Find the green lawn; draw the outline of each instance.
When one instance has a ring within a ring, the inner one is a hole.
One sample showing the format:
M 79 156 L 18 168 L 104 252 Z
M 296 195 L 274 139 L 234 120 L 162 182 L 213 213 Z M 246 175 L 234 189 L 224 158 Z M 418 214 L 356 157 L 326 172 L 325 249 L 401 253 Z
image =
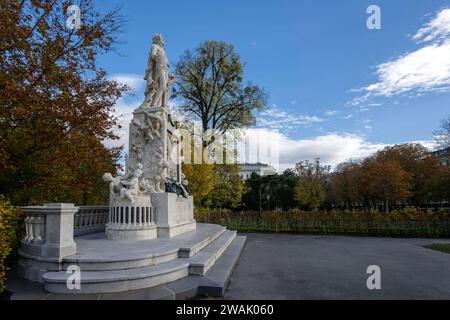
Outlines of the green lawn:
M 431 249 L 443 252 L 448 253 L 450 254 L 450 243 L 445 243 L 447 244 L 432 244 L 424 247 Z

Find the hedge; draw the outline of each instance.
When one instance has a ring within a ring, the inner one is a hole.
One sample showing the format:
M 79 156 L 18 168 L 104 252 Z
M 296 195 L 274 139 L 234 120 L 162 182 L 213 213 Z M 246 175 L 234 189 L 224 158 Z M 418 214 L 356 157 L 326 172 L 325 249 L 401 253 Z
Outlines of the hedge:
M 266 212 L 242 211 L 235 212 L 227 210 L 212 210 L 202 208 L 195 211 L 196 222 L 221 224 L 241 232 L 273 232 L 307 234 L 366 236 L 401 237 L 450 238 L 450 212 L 445 210 L 435 213 L 429 211 L 425 212 L 411 208 L 393 211 L 387 214 L 376 211 L 348 211 L 340 212 L 336 211 L 326 212 L 322 211 L 310 212 L 295 210 L 284 212 L 278 212 L 272 211 Z

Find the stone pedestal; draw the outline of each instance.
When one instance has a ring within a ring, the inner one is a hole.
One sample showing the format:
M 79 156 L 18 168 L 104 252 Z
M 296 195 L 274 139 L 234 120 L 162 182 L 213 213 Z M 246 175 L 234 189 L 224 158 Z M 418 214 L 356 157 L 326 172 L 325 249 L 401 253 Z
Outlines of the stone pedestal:
M 155 221 L 158 227 L 157 231 L 158 237 L 167 238 L 176 236 L 188 231 L 194 230 L 196 227 L 196 223 L 193 217 L 193 200 L 192 196 L 185 197 L 177 195 L 173 193 L 154 193 L 152 196 L 152 203 L 155 215 Z
M 113 240 L 140 240 L 153 239 L 157 237 L 157 228 L 155 224 L 155 219 L 150 196 L 134 196 L 134 202 L 132 203 L 127 199 L 118 198 L 111 200 L 110 213 L 110 218 L 105 231 L 107 238 Z
M 73 204 L 63 203 L 50 203 L 43 206 L 37 206 L 23 207 L 22 209 L 27 217 L 26 220 L 26 237 L 22 241 L 21 251 L 29 255 L 50 258 L 62 259 L 62 258 L 76 253 L 76 244 L 73 239 L 74 229 L 74 214 L 80 209 Z
M 73 204 L 61 203 L 50 203 L 43 206 L 35 206 L 21 207 L 26 217 L 25 222 L 26 234 L 24 238 L 21 242 L 21 247 L 19 253 L 20 257 L 18 265 L 18 272 L 21 277 L 34 281 L 41 281 L 42 274 L 51 268 L 53 264 L 61 262 L 65 257 L 76 254 L 77 248 L 74 238 L 74 214 L 80 209 Z

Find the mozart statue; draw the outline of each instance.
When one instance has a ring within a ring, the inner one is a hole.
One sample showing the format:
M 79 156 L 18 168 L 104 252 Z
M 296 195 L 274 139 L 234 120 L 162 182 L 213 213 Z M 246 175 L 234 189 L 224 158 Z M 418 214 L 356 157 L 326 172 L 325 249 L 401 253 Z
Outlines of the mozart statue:
M 155 34 L 153 37 L 153 43 L 149 55 L 147 69 L 144 78 L 147 82 L 146 87 L 144 105 L 151 107 L 163 107 L 167 106 L 168 95 L 169 89 L 169 85 L 175 81 L 175 77 L 169 73 L 169 63 L 165 51 L 163 38 L 161 34 Z

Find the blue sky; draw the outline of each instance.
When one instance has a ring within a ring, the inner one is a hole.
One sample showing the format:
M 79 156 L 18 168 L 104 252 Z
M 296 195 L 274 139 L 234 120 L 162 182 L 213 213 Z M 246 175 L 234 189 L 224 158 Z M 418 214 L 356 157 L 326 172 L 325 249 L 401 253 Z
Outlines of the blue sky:
M 114 77 L 135 86 L 136 96 L 123 99 L 118 106 L 119 113 L 126 114 L 141 101 L 144 88 L 141 78 L 145 69 L 152 35 L 158 31 L 164 35 L 169 59 L 173 66 L 184 50 L 195 47 L 204 40 L 221 40 L 233 44 L 245 63 L 245 79 L 263 87 L 270 93 L 270 109 L 258 116 L 258 128 L 279 129 L 282 141 L 281 157 L 286 166 L 302 158 L 321 157 L 326 163 L 335 164 L 346 159 L 364 156 L 385 145 L 410 141 L 423 141 L 429 145 L 441 120 L 450 113 L 450 30 L 450 1 L 426 0 L 365 1 L 361 0 L 271 1 L 138 1 L 97 0 L 98 5 L 106 9 L 121 4 L 123 14 L 128 21 L 118 49 L 121 55 L 109 54 L 100 58 L 101 65 Z M 381 8 L 381 30 L 368 30 L 366 8 L 373 3 Z

